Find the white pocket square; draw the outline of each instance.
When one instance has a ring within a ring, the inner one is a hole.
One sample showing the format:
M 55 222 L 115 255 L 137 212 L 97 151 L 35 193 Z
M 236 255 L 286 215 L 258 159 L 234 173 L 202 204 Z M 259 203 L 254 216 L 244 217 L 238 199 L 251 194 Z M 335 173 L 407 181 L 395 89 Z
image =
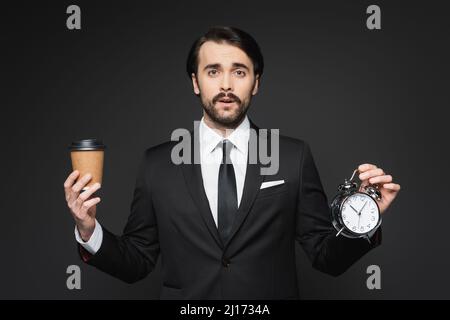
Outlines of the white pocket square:
M 278 185 L 283 184 L 286 182 L 283 180 L 275 180 L 277 181 L 272 181 L 264 182 L 262 183 L 260 189 L 264 189 L 270 187 L 272 187 Z

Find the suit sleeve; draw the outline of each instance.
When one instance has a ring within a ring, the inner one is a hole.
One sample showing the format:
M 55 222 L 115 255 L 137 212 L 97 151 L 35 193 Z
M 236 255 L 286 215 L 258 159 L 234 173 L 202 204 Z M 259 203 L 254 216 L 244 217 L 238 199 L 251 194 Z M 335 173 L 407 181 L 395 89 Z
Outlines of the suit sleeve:
M 136 180 L 130 214 L 122 236 L 118 236 L 112 233 L 103 227 L 103 238 L 101 246 L 95 255 L 91 255 L 79 245 L 79 251 L 82 258 L 85 262 L 107 273 L 128 283 L 132 283 L 144 278 L 154 269 L 160 250 L 156 220 L 151 198 L 151 190 L 150 190 L 147 172 L 150 163 L 146 152 L 139 166 L 138 174 Z
M 343 273 L 358 260 L 369 251 L 378 246 L 381 242 L 381 229 L 379 228 L 372 237 L 370 243 L 365 239 L 350 239 L 343 236 L 336 237 L 336 231 L 332 225 L 330 209 L 320 179 L 309 145 L 304 141 L 303 146 L 300 173 L 299 193 L 297 206 L 298 210 L 296 233 L 296 238 L 303 248 L 311 261 L 314 268 L 331 275 L 337 276 Z

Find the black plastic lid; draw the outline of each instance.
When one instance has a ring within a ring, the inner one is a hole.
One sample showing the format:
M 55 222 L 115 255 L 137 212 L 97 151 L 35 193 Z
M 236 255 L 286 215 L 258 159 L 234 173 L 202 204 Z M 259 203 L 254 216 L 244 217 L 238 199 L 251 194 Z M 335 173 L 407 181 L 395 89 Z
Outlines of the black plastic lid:
M 69 146 L 69 150 L 74 151 L 87 151 L 100 150 L 104 150 L 106 147 L 101 140 L 97 139 L 84 139 L 82 140 L 75 141 Z

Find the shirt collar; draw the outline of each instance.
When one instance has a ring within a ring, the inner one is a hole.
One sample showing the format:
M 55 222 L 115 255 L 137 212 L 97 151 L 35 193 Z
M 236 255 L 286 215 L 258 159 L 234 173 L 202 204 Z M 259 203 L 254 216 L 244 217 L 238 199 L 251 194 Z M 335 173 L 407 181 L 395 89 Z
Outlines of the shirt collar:
M 250 133 L 250 124 L 246 115 L 244 119 L 240 124 L 226 139 L 230 141 L 239 151 L 245 154 L 248 150 L 248 144 Z M 210 153 L 216 148 L 218 144 L 222 142 L 225 138 L 207 125 L 206 124 L 203 117 L 200 122 L 200 127 L 199 132 L 202 148 L 206 152 Z

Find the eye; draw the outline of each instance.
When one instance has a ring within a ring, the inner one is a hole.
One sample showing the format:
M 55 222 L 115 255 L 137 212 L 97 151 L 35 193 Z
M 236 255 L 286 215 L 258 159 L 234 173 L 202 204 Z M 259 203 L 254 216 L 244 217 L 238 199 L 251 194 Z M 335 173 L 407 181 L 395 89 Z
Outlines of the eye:
M 208 75 L 214 77 L 214 76 L 218 75 L 218 70 L 216 69 L 212 69 L 208 71 Z
M 241 70 L 236 70 L 235 73 L 238 77 L 245 77 L 246 74 L 245 71 Z

